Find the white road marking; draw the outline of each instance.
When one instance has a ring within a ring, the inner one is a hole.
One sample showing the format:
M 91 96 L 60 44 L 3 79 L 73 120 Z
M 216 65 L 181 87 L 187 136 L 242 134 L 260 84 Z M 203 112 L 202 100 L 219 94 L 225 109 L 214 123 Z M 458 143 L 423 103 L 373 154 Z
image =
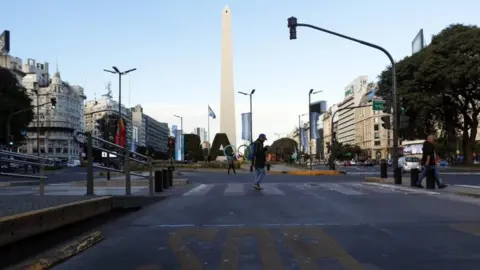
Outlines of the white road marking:
M 365 195 L 365 193 L 359 191 L 352 188 L 346 187 L 348 186 L 332 183 L 326 183 L 318 185 L 321 186 L 321 187 L 329 190 L 338 192 L 343 194 L 350 195 Z
M 284 192 L 278 188 L 276 184 L 272 184 L 268 183 L 269 184 L 263 184 L 262 186 L 263 190 L 261 192 L 267 195 L 284 195 Z
M 363 184 L 367 185 L 376 186 L 380 188 L 388 189 L 394 191 L 402 191 L 408 193 L 419 194 L 434 195 L 438 195 L 441 193 L 426 190 L 410 188 L 408 187 L 397 186 L 389 184 L 376 183 L 372 183 L 366 182 Z
M 202 184 L 194 188 L 183 194 L 183 196 L 199 196 L 204 195 L 210 191 L 214 186 L 213 184 Z
M 226 195 L 243 195 L 245 191 L 244 184 L 241 184 L 235 183 L 233 184 L 228 184 L 226 189 L 224 193 Z
M 480 186 L 472 185 L 453 185 L 456 187 L 462 187 L 469 188 L 480 189 Z

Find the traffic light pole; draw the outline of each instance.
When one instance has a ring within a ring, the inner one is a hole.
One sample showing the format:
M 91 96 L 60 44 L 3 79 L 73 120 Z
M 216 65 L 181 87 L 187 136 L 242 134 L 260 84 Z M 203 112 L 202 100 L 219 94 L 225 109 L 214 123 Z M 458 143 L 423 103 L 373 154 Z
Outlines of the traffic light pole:
M 390 53 L 385 49 L 380 46 L 361 40 L 338 33 L 322 28 L 309 24 L 305 24 L 297 23 L 297 17 L 289 17 L 288 20 L 288 27 L 290 31 L 290 39 L 296 39 L 296 27 L 307 27 L 339 37 L 345 39 L 379 50 L 385 54 L 388 58 L 392 66 L 392 90 L 394 110 L 393 115 L 394 113 L 395 120 L 393 124 L 393 154 L 392 156 L 393 160 L 392 165 L 394 172 L 397 172 L 398 162 L 398 138 L 399 132 L 398 128 L 399 112 L 396 77 L 396 72 L 395 63 Z
M 334 149 L 335 151 L 334 143 L 335 139 L 334 132 L 334 118 L 337 112 L 345 110 L 356 109 L 356 108 L 371 107 L 372 105 L 368 104 L 370 105 L 365 105 L 349 107 L 341 108 L 337 110 L 332 114 L 331 119 L 331 134 L 330 151 L 330 155 L 329 159 L 330 167 L 331 170 L 335 170 L 335 160 Z

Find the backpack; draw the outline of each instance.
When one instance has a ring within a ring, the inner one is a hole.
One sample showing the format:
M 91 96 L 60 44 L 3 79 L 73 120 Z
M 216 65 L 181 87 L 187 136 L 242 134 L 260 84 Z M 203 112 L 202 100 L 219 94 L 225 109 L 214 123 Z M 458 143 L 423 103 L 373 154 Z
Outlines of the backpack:
M 249 153 L 248 158 L 249 160 L 253 160 L 255 156 L 255 150 L 256 144 L 255 142 L 251 144 L 250 143 L 249 149 Z

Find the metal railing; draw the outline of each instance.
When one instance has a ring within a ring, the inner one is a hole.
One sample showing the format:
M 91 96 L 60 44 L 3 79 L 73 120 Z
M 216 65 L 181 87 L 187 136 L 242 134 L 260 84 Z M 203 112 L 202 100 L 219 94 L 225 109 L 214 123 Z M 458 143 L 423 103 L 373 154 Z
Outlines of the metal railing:
M 103 139 L 94 136 L 89 132 L 84 134 L 87 139 L 87 195 L 94 195 L 94 175 L 93 168 L 109 171 L 124 173 L 125 175 L 125 195 L 131 195 L 131 188 L 132 184 L 130 176 L 132 175 L 146 178 L 150 181 L 148 182 L 149 190 L 149 195 L 154 197 L 154 188 L 153 171 L 152 158 L 133 152 L 123 147 Z M 93 164 L 93 149 L 115 155 L 123 158 L 123 169 L 116 169 Z M 147 166 L 149 172 L 148 177 L 142 174 L 132 173 L 130 170 L 130 160 Z M 117 151 L 102 148 L 93 145 L 94 140 L 110 147 L 108 148 L 116 149 Z M 132 158 L 131 154 L 136 156 Z
M 28 178 L 39 179 L 39 194 L 44 196 L 45 190 L 45 181 L 48 177 L 44 175 L 44 168 L 47 166 L 54 166 L 55 164 L 54 160 L 40 156 L 20 153 L 15 152 L 1 149 L 0 152 L 0 162 L 6 164 L 9 168 L 11 163 L 15 164 L 28 165 L 35 166 L 39 168 L 39 175 L 33 175 L 14 173 L 10 173 L 0 172 L 0 175 L 11 177 Z

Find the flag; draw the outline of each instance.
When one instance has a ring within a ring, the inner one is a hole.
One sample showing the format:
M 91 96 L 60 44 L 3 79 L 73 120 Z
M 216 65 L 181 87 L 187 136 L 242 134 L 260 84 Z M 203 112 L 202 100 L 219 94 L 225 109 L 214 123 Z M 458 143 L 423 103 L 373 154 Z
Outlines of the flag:
M 212 119 L 216 119 L 216 116 L 212 109 L 211 110 L 210 106 L 208 106 L 208 116 L 214 118 Z
M 245 140 L 250 140 L 251 136 L 251 129 L 250 131 L 251 123 L 251 113 L 243 113 L 241 114 L 242 126 L 242 139 Z
M 319 136 L 317 127 L 318 123 L 319 117 L 320 114 L 317 112 L 311 112 L 311 116 L 310 131 L 310 140 L 317 139 Z
M 123 119 L 124 118 L 120 118 L 117 131 L 115 137 L 115 144 L 124 147 L 126 146 L 126 132 L 125 125 Z

